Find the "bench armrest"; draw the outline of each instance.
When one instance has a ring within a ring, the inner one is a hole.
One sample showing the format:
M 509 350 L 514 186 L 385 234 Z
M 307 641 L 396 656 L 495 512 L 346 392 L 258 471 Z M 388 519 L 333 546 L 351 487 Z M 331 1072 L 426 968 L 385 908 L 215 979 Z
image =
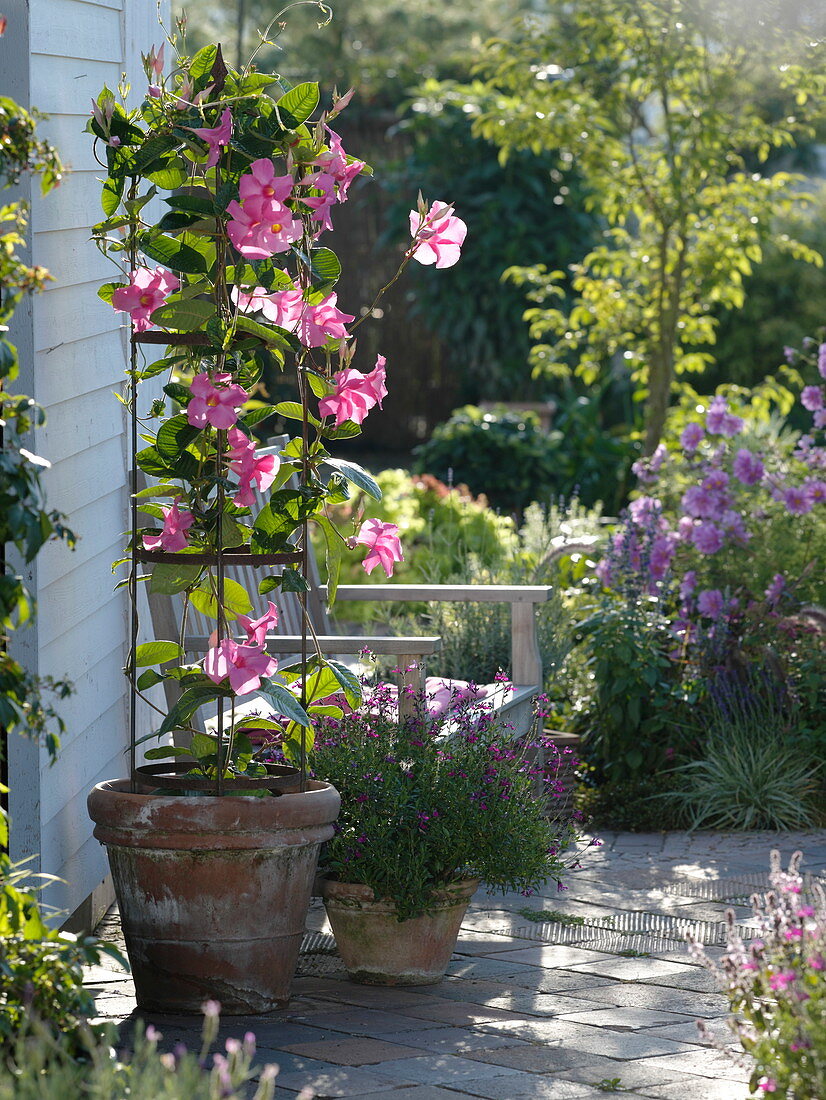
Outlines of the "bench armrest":
M 546 602 L 551 598 L 553 590 L 552 586 L 524 585 L 455 585 L 433 584 L 367 584 L 363 585 L 342 585 L 337 588 L 337 600 L 431 602 L 502 602 L 512 604 L 537 604 Z M 327 589 L 324 585 L 320 590 L 326 599 Z

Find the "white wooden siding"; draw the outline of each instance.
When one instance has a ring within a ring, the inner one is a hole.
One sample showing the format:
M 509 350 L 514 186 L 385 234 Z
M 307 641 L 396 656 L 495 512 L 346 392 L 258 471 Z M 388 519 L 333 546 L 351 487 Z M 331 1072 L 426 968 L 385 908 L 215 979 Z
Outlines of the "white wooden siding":
M 44 477 L 49 504 L 65 513 L 80 542 L 74 554 L 57 542 L 44 548 L 36 567 L 39 609 L 36 658 L 39 675 L 73 679 L 76 693 L 59 707 L 67 725 L 57 765 L 51 767 L 42 749 L 32 799 L 39 802 L 39 839 L 28 835 L 17 849 L 40 847 L 40 869 L 66 880 L 48 891 L 46 900 L 71 913 L 97 888 L 107 872 L 104 850 L 93 839 L 85 805 L 88 790 L 97 780 L 126 774 L 127 692 L 122 670 L 127 648 L 127 602 L 124 590 L 115 592 L 111 564 L 120 554 L 128 516 L 126 480 L 126 416 L 112 392 L 121 389 L 126 363 L 125 319 L 96 297 L 99 284 L 119 277 L 116 267 L 100 255 L 89 240 L 90 227 L 103 218 L 99 202 L 101 169 L 94 159 L 90 135 L 83 133 L 92 100 L 104 84 L 115 90 L 123 72 L 128 72 L 139 96 L 144 86 L 139 54 L 161 40 L 154 3 L 149 0 L 29 0 L 29 23 L 31 104 L 52 115 L 40 131 L 56 145 L 69 171 L 58 189 L 44 198 L 32 190 L 32 260 L 48 267 L 56 278 L 32 304 L 33 396 L 46 408 L 48 423 L 36 433 L 35 448 L 53 463 Z

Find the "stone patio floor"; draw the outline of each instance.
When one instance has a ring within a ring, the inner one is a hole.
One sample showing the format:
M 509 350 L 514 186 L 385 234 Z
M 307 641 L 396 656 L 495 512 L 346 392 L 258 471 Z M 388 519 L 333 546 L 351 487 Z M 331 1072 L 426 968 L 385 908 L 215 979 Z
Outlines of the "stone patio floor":
M 446 978 L 435 986 L 384 989 L 350 983 L 337 959 L 320 902 L 313 901 L 293 996 L 287 1008 L 264 1016 L 223 1018 L 219 1041 L 251 1031 L 257 1036 L 258 1065 L 274 1061 L 279 1067 L 276 1096 L 287 1099 L 308 1086 L 316 1098 L 362 1096 L 375 1100 L 454 1100 L 463 1097 L 509 1100 L 563 1100 L 610 1095 L 691 1100 L 744 1100 L 749 1072 L 699 1037 L 696 1020 L 704 1020 L 722 1043 L 738 1049 L 725 1025 L 726 1004 L 710 974 L 688 955 L 683 937 L 689 927 L 719 956 L 725 910 L 730 907 L 746 927 L 752 915 L 747 896 L 765 887 L 770 849 L 780 847 L 784 861 L 798 848 L 804 852 L 803 870 L 826 880 L 826 829 L 798 834 L 602 834 L 603 845 L 585 852 L 582 869 L 568 875 L 568 890 L 558 893 L 553 884 L 536 896 L 476 894 L 465 920 Z M 125 1042 L 137 1018 L 153 1023 L 163 1035 L 162 1050 L 181 1042 L 199 1048 L 200 1019 L 138 1012 L 129 976 L 95 967 L 88 974 L 100 1015 L 120 1023 Z M 115 913 L 101 928 L 109 939 L 119 933 Z M 587 923 L 559 921 L 560 913 Z

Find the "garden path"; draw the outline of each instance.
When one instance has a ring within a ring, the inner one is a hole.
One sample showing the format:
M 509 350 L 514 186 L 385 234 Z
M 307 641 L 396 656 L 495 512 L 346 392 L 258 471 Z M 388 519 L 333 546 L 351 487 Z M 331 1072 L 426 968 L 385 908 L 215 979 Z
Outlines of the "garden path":
M 364 1096 L 374 1100 L 454 1100 L 465 1097 L 507 1100 L 576 1100 L 618 1093 L 625 1097 L 744 1100 L 748 1073 L 699 1037 L 695 1021 L 702 1018 L 724 1044 L 732 1039 L 725 1027 L 726 1005 L 711 976 L 688 955 L 682 937 L 689 927 L 718 954 L 725 908 L 733 907 L 739 922 L 749 923 L 748 894 L 766 885 L 770 849 L 779 846 L 785 863 L 797 847 L 804 852 L 803 870 L 826 879 L 826 830 L 796 834 L 603 834 L 603 845 L 586 853 L 582 869 L 568 876 L 568 891 L 557 893 L 553 885 L 535 897 L 477 895 L 467 915 L 446 979 L 437 986 L 399 989 L 359 986 L 348 981 L 334 952 L 320 903 L 313 902 L 293 998 L 287 1008 L 263 1017 L 225 1018 L 220 1039 L 255 1032 L 260 1061 L 280 1065 L 276 1096 L 286 1100 L 308 1085 L 318 1097 Z M 137 1017 L 130 979 L 122 974 L 95 968 L 88 976 L 101 1015 L 120 1022 L 125 1037 Z M 199 1020 L 143 1013 L 164 1034 L 160 1045 L 167 1050 L 180 1041 L 199 1047 Z M 114 914 L 102 930 L 111 938 L 119 931 Z

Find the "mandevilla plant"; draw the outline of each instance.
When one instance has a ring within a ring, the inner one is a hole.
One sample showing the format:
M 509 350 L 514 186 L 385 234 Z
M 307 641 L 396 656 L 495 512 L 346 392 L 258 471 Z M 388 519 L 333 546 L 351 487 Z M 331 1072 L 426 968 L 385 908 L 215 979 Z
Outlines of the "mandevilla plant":
M 324 514 L 328 504 L 348 499 L 348 481 L 378 497 L 379 487 L 362 468 L 331 456 L 329 443 L 358 434 L 363 420 L 386 396 L 386 362 L 381 354 L 370 369 L 358 369 L 354 332 L 375 303 L 358 320 L 339 306 L 335 287 L 342 268 L 333 250 L 319 243 L 366 164 L 348 153 L 330 125 L 352 96 L 334 94 L 331 109 L 318 114 L 319 90 L 313 81 L 290 88 L 275 75 L 226 67 L 218 45 L 183 57 L 174 35 L 167 40 L 176 53 L 172 74 L 164 76 L 164 46 L 143 59 L 149 84 L 143 104 L 131 111 L 106 87 L 96 100 L 87 127 L 106 160 L 102 204 L 106 219 L 94 228 L 96 244 L 122 268 L 122 279 L 105 284 L 99 295 L 131 319 L 132 353 L 126 402 L 133 416 L 137 466 L 150 482 L 135 492 L 130 587 L 134 600 L 140 565 L 152 563 L 150 590 L 183 594 L 185 607 L 191 605 L 215 620 L 216 628 L 204 661 L 186 665 L 181 638 L 134 645 L 128 670 L 139 693 L 171 676 L 180 683 L 181 697 L 159 725 L 158 735 L 187 730 L 194 735 L 190 749 L 161 746 L 146 755 L 194 754 L 204 776 L 262 776 L 247 739 L 236 735 L 235 700 L 257 691 L 290 720 L 287 753 L 303 759 L 323 697 L 341 689 L 355 705 L 359 686 L 347 669 L 325 658 L 311 640 L 303 666 L 280 672 L 265 647 L 266 630 L 278 619 L 277 602 L 255 620 L 247 590 L 223 573 L 226 564 L 240 560 L 271 567 L 259 582 L 259 594 L 293 591 L 303 600 L 309 522 L 318 525 L 326 540 L 329 595 L 334 600 L 342 544 L 366 546 L 365 570 L 381 566 L 389 577 L 402 555 L 397 526 L 370 519 L 345 539 Z M 467 227 L 443 201 L 428 206 L 421 198 L 410 216 L 412 239 L 393 282 L 412 258 L 441 269 L 456 264 Z M 252 400 L 265 356 L 294 372 L 297 400 L 272 405 Z M 279 455 L 259 453 L 252 431 L 275 413 L 298 422 L 298 431 Z M 218 735 L 201 735 L 190 722 L 200 705 L 218 700 Z M 139 385 L 163 375 L 166 382 L 146 413 L 139 407 Z M 168 209 L 153 221 L 150 213 L 159 197 Z M 167 348 L 160 358 L 142 354 L 160 345 Z M 231 709 L 225 737 L 221 713 Z M 138 422 L 144 447 L 137 451 Z

